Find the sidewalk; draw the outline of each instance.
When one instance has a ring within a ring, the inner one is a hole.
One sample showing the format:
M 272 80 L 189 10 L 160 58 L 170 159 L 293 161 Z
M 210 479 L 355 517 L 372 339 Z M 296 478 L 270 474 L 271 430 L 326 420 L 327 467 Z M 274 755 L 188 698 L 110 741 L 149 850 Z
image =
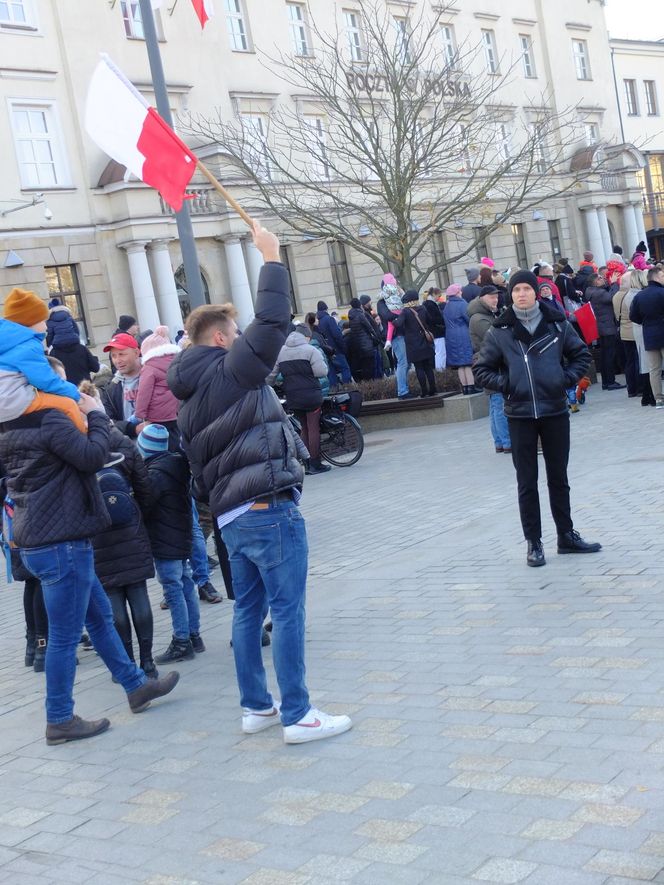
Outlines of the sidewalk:
M 595 385 L 581 414 L 574 415 L 570 472 L 575 527 L 605 550 L 589 557 L 557 557 L 553 525 L 544 499 L 546 568 L 528 570 L 518 520 L 512 459 L 494 453 L 487 421 L 371 434 L 359 465 L 308 479 L 303 504 L 312 544 L 308 613 L 308 680 L 314 703 L 331 712 L 350 712 L 356 724 L 350 733 L 328 741 L 287 748 L 278 728 L 248 738 L 241 735 L 230 639 L 231 605 L 203 606 L 203 635 L 209 652 L 181 665 L 182 681 L 172 696 L 135 717 L 94 653 L 82 651 L 76 689 L 77 712 L 86 717 L 110 716 L 111 732 L 81 744 L 47 747 L 44 740 L 43 676 L 24 668 L 21 586 L 0 589 L 0 883 L 45 885 L 71 883 L 166 885 L 265 885 L 526 883 L 530 885 L 622 885 L 637 881 L 664 882 L 664 608 L 662 581 L 664 415 L 619 392 L 603 392 Z M 167 643 L 171 625 L 152 586 L 158 650 Z

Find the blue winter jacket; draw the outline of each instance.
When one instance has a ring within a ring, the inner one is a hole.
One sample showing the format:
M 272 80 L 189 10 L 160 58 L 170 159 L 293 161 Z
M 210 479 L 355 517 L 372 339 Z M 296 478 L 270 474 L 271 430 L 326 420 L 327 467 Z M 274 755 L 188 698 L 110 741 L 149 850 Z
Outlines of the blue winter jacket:
M 330 347 L 340 354 L 345 355 L 347 351 L 344 337 L 338 324 L 330 314 L 326 311 L 318 310 L 317 315 L 319 322 L 318 330 L 323 335 Z
M 0 319 L 0 372 L 8 373 L 15 372 L 24 375 L 28 383 L 42 392 L 69 397 L 77 402 L 80 398 L 80 394 L 75 385 L 61 379 L 49 365 L 43 347 L 44 333 L 37 333 L 26 327 L 5 319 Z
M 59 347 L 80 342 L 80 334 L 79 329 L 68 308 L 62 306 L 51 309 L 49 318 L 47 322 L 46 343 L 48 347 Z

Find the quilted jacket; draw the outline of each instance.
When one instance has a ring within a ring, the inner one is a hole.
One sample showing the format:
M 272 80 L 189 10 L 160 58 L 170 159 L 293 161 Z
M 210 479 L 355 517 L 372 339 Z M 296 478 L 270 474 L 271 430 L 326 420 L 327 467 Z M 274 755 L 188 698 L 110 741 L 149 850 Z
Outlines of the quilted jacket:
M 167 344 L 148 351 L 143 357 L 143 363 L 135 406 L 136 414 L 141 420 L 161 424 L 176 420 L 179 404 L 178 400 L 169 389 L 167 383 L 167 373 L 176 355 L 180 353 L 180 349 L 177 345 Z
M 7 474 L 7 494 L 15 501 L 14 539 L 18 547 L 29 548 L 92 537 L 106 527 L 110 521 L 95 475 L 108 458 L 110 425 L 106 416 L 100 410 L 88 414 L 88 434 L 81 433 L 64 413 L 57 410 L 43 410 L 22 416 L 14 421 L 0 424 L 0 459 Z
M 177 560 L 187 559 L 191 555 L 192 537 L 192 505 L 190 489 L 190 474 L 187 462 L 183 455 L 169 452 L 152 455 L 145 461 L 153 498 L 152 505 L 146 517 L 146 523 L 153 555 L 156 559 Z
M 134 443 L 115 427 L 111 426 L 110 450 L 123 454 L 125 460 L 115 468 L 124 472 L 134 492 L 134 499 L 138 505 L 136 522 L 123 526 L 109 526 L 93 537 L 95 571 L 105 589 L 110 590 L 147 580 L 155 575 L 150 541 L 142 515 L 148 512 L 154 500 L 147 468 Z

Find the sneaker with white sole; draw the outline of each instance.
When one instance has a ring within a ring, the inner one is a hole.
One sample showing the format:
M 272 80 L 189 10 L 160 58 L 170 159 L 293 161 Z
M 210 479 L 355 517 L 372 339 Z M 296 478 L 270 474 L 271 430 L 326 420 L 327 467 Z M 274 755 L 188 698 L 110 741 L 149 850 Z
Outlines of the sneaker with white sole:
M 328 738 L 346 732 L 352 728 L 352 720 L 346 715 L 334 716 L 312 707 L 304 717 L 294 724 L 284 727 L 284 742 L 288 744 L 298 744 Z
M 242 731 L 246 734 L 255 734 L 280 723 L 280 715 L 279 704 L 275 703 L 270 710 L 259 711 L 243 708 L 242 719 Z

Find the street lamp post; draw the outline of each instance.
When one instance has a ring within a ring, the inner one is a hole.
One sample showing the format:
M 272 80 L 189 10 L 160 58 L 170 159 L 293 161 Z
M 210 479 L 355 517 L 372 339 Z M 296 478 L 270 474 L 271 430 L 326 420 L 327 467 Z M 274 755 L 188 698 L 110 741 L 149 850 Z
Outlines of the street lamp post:
M 171 128 L 173 124 L 165 78 L 158 42 L 153 12 L 150 0 L 139 0 L 145 40 L 158 112 Z M 181 210 L 175 214 L 188 292 L 192 307 L 202 306 L 205 302 L 191 218 L 187 201 L 185 201 Z

